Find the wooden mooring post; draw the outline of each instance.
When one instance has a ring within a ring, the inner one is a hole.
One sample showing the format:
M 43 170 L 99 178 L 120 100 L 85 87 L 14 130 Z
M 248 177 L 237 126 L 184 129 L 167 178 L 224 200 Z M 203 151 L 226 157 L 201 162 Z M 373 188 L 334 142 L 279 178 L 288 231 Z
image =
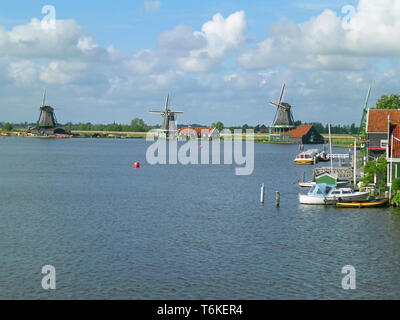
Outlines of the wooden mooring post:
M 280 192 L 278 191 L 276 191 L 276 207 L 279 208 L 280 206 Z

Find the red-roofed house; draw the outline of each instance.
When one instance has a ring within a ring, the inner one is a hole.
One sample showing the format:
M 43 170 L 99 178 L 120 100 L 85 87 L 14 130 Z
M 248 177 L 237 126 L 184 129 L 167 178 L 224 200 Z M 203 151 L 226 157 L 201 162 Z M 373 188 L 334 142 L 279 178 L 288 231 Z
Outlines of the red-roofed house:
M 366 139 L 367 137 L 366 145 L 367 157 L 368 161 L 370 160 L 374 160 L 380 156 L 388 152 L 388 143 L 392 131 L 400 122 L 400 110 L 374 109 L 370 109 L 367 114 L 366 131 Z
M 288 136 L 287 141 L 292 142 L 304 144 L 324 144 L 324 139 L 322 135 L 311 125 L 302 125 L 292 130 L 285 133 L 285 136 Z
M 191 127 L 185 127 L 187 128 L 183 128 L 178 131 L 178 135 L 180 138 L 187 139 L 200 139 L 198 138 L 205 139 L 219 139 L 220 135 L 219 131 L 215 128 L 192 127 Z

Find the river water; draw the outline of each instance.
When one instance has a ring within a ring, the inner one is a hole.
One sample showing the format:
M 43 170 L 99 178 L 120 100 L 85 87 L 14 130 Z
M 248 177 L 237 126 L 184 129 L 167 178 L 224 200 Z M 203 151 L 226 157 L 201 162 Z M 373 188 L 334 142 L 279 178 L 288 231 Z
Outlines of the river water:
M 146 153 L 149 143 L 143 140 L 104 140 L 90 139 L 48 140 L 8 137 L 0 142 L 0 299 L 385 299 L 400 298 L 400 213 L 395 209 L 339 209 L 332 207 L 299 206 L 297 182 L 305 169 L 309 179 L 313 168 L 295 167 L 293 160 L 298 151 L 298 146 L 255 144 L 255 170 L 251 176 L 235 176 L 235 165 L 164 165 L 151 166 L 146 163 Z M 42 287 L 42 268 L 47 264 L 56 268 L 56 290 L 45 291 Z M 356 290 L 343 290 L 342 285 L 342 267 L 352 265 L 356 270 Z M 266 200 L 264 208 L 259 205 L 261 183 L 266 184 Z M 278 189 L 281 193 L 281 207 L 275 209 L 275 193 Z M 141 169 L 133 169 L 132 164 L 137 161 L 141 163 Z

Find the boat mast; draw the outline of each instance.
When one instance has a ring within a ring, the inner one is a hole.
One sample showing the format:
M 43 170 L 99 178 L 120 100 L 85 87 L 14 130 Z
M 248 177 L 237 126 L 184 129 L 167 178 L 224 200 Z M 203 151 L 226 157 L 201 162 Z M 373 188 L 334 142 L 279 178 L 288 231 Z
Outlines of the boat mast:
M 354 185 L 357 185 L 357 141 L 355 138 L 354 143 Z
M 393 147 L 394 139 L 394 132 L 392 132 L 391 141 L 391 147 L 390 164 L 390 185 L 389 196 L 389 200 L 391 200 L 392 196 L 392 187 L 393 169 L 393 153 L 394 145 Z
M 333 174 L 333 160 L 332 147 L 331 132 L 331 124 L 329 124 L 328 127 L 329 132 L 329 136 L 330 152 L 331 168 L 331 174 Z

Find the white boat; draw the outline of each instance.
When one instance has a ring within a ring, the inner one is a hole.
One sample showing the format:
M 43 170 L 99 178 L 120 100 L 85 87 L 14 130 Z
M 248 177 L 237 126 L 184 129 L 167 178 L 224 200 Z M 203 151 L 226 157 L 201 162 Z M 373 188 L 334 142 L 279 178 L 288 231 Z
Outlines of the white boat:
M 317 155 L 318 159 L 318 161 L 325 162 L 330 161 L 330 156 L 327 152 L 323 151 L 321 152 Z
M 313 150 L 308 150 L 297 155 L 294 161 L 297 164 L 306 164 L 310 165 L 315 164 L 318 160 L 318 158 L 319 150 L 315 149 L 311 149 Z
M 308 194 L 299 194 L 299 200 L 301 204 L 318 205 L 326 205 L 335 204 L 339 202 L 364 201 L 369 199 L 369 192 L 356 192 L 350 188 L 336 188 L 336 186 L 323 183 L 319 184 L 315 184 L 312 188 Z

